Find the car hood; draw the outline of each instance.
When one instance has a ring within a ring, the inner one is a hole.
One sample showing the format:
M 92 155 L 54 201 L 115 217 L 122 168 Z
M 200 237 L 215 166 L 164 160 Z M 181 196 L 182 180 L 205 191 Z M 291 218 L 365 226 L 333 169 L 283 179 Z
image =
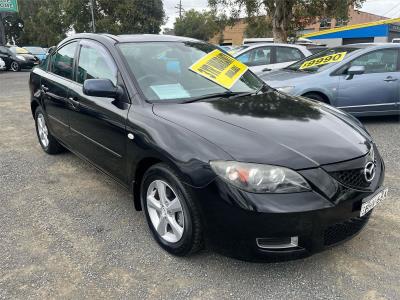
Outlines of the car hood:
M 283 69 L 279 70 L 275 70 L 270 72 L 265 73 L 262 75 L 260 75 L 260 78 L 272 87 L 280 87 L 288 85 L 285 82 L 287 81 L 289 85 L 293 85 L 294 82 L 300 81 L 305 79 L 316 74 L 313 73 L 301 72 L 292 71 Z
M 270 90 L 264 94 L 255 96 L 249 96 L 233 99 L 221 99 L 183 104 L 155 104 L 152 109 L 156 115 L 179 125 L 208 140 L 224 150 L 236 161 L 270 164 L 284 166 L 294 169 L 304 169 L 347 160 L 363 156 L 368 153 L 371 146 L 371 139 L 360 123 L 341 111 L 322 104 L 299 97 L 295 98 Z

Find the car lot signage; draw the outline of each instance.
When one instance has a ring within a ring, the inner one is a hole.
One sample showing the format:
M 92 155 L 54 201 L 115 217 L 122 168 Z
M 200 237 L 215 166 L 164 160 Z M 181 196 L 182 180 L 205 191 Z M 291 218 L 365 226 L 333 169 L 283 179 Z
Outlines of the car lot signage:
M 18 4 L 17 0 L 0 0 L 0 12 L 18 12 Z
M 230 89 L 243 74 L 247 71 L 248 67 L 244 64 L 229 55 L 224 53 L 220 50 L 216 49 L 201 58 L 190 67 L 189 69 L 198 74 L 218 84 L 227 89 Z
M 321 57 L 310 60 L 305 61 L 301 66 L 300 69 L 304 69 L 309 68 L 315 66 L 338 62 L 342 61 L 347 53 L 348 52 L 342 52 L 338 53 Z

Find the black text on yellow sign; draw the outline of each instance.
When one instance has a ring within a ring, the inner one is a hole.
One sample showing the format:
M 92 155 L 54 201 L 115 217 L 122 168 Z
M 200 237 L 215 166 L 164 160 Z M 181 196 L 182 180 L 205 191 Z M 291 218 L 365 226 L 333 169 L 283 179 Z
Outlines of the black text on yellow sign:
M 189 69 L 198 74 L 218 84 L 227 89 L 230 89 L 243 74 L 247 71 L 248 67 L 239 61 L 217 49 L 216 49 L 203 57 L 193 64 Z
M 347 53 L 348 52 L 342 52 L 338 53 L 321 57 L 306 61 L 301 65 L 300 69 L 304 69 L 316 66 L 321 65 L 332 63 L 334 63 L 342 61 Z

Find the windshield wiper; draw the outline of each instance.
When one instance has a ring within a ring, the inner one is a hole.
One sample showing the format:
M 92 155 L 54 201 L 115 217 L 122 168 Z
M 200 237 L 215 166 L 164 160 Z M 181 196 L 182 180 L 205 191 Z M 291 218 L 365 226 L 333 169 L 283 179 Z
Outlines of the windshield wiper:
M 220 93 L 215 93 L 202 96 L 194 98 L 184 102 L 185 103 L 190 103 L 198 101 L 210 99 L 215 98 L 233 98 L 245 96 L 254 94 L 252 93 L 254 92 L 237 92 L 228 91 Z

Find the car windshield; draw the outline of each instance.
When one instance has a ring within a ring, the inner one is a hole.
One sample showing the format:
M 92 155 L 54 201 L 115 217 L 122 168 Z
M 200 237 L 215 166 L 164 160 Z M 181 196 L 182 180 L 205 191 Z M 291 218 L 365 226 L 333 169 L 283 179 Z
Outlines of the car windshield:
M 28 54 L 31 53 L 27 50 L 23 48 L 17 47 L 11 47 L 10 49 L 13 53 L 18 54 Z
M 212 81 L 205 78 L 189 69 L 197 61 L 204 56 L 217 48 L 210 44 L 198 42 L 182 42 L 157 42 L 123 43 L 118 45 L 142 91 L 148 101 L 154 102 L 179 100 L 179 102 L 188 102 L 193 101 L 199 98 L 226 93 L 244 93 L 255 92 L 262 88 L 263 82 L 250 71 L 246 71 L 240 79 L 236 81 L 229 91 L 225 88 Z
M 305 58 L 283 69 L 294 71 L 314 73 L 322 71 L 335 65 L 341 61 L 351 53 L 355 51 L 360 50 L 360 48 L 352 47 L 339 47 L 335 48 L 331 48 L 317 53 L 311 56 Z
M 46 53 L 43 48 L 37 47 L 24 47 L 26 50 L 32 54 L 37 55 L 42 55 Z

